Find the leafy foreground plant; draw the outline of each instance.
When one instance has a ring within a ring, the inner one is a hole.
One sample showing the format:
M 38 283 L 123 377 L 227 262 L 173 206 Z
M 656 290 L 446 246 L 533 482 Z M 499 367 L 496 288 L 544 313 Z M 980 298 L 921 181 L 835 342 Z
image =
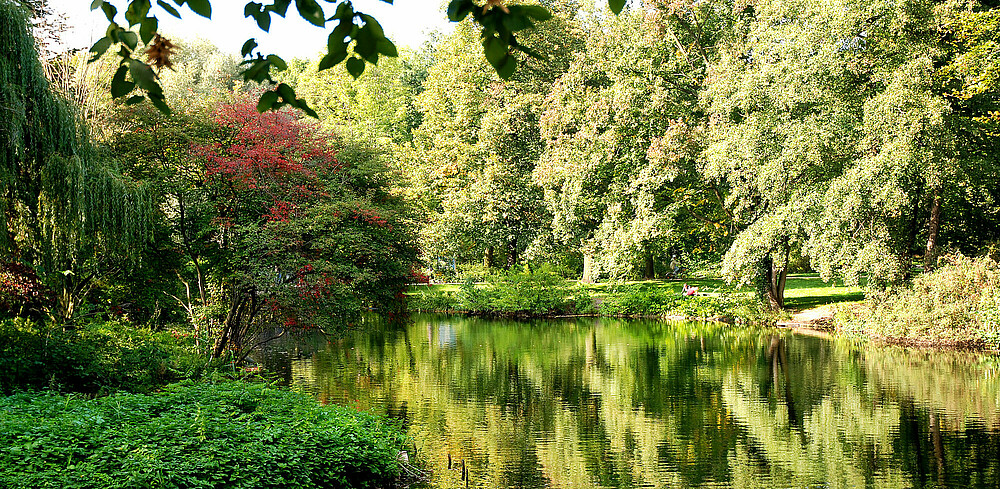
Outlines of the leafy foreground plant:
M 395 457 L 406 439 L 397 427 L 383 418 L 341 407 L 320 406 L 308 395 L 250 383 L 203 384 L 175 384 L 154 395 L 119 394 L 94 400 L 47 394 L 21 394 L 0 399 L 0 488 L 112 488 L 155 487 L 186 488 L 344 488 L 385 487 L 393 485 L 398 470 Z

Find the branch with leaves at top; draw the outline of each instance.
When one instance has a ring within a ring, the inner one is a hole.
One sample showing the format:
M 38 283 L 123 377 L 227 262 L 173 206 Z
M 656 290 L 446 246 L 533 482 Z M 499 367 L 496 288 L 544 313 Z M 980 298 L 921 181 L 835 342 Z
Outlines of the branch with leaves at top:
M 114 99 L 124 98 L 127 105 L 137 104 L 147 99 L 163 113 L 171 112 L 159 82 L 158 70 L 170 67 L 174 46 L 169 40 L 159 35 L 157 9 L 182 19 L 179 7 L 186 6 L 197 15 L 211 19 L 212 9 L 210 0 L 156 0 L 155 6 L 148 0 L 130 0 L 124 14 L 125 24 L 117 23 L 118 9 L 107 0 L 92 0 L 91 10 L 101 9 L 110 23 L 105 35 L 90 48 L 92 62 L 100 58 L 113 47 L 118 47 L 117 55 L 121 60 L 111 82 L 111 92 Z M 319 65 L 320 71 L 342 64 L 355 79 L 365 71 L 366 63 L 377 64 L 379 56 L 397 57 L 397 50 L 374 17 L 355 10 L 350 0 L 326 0 L 337 5 L 334 14 L 329 17 L 317 0 L 295 0 L 295 8 L 303 19 L 321 28 L 337 23 L 328 37 L 327 50 Z M 454 22 L 462 21 L 471 14 L 473 21 L 481 26 L 484 52 L 487 59 L 502 79 L 508 79 L 516 72 L 517 60 L 512 53 L 518 51 L 541 60 L 544 55 L 518 43 L 515 32 L 534 27 L 534 21 L 543 21 L 551 18 L 551 12 L 538 5 L 505 5 L 503 0 L 486 0 L 485 5 L 478 5 L 472 0 L 452 0 L 447 9 L 449 19 Z M 293 88 L 272 78 L 272 69 L 280 72 L 287 69 L 285 61 L 277 55 L 256 52 L 258 45 L 253 37 L 243 44 L 241 52 L 243 58 L 241 75 L 243 80 L 268 84 L 276 88 L 262 93 L 256 107 L 260 111 L 275 110 L 287 106 L 298 108 L 314 118 L 318 116 L 302 98 L 298 98 Z M 269 32 L 273 13 L 284 19 L 293 0 L 273 0 L 269 5 L 250 0 L 244 8 L 244 16 L 254 20 L 263 32 Z M 617 14 L 623 9 L 626 0 L 609 0 L 609 7 Z M 146 50 L 139 52 L 140 39 Z M 146 55 L 146 60 L 139 59 L 142 53 Z

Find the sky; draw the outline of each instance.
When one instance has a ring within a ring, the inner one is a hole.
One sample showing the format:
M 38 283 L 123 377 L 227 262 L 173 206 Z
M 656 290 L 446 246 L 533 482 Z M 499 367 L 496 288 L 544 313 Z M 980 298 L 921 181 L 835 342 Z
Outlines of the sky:
M 293 5 L 284 19 L 273 15 L 269 34 L 260 30 L 253 19 L 244 17 L 243 10 L 248 0 L 212 0 L 212 20 L 205 19 L 184 7 L 178 8 L 183 18 L 179 20 L 155 5 L 151 11 L 159 20 L 160 31 L 166 38 L 177 39 L 204 38 L 216 44 L 221 50 L 238 55 L 241 47 L 248 38 L 256 38 L 262 54 L 276 54 L 285 58 L 312 58 L 325 49 L 328 31 L 310 24 L 299 17 Z M 370 14 L 378 20 L 388 37 L 399 47 L 418 48 L 433 30 L 449 32 L 452 27 L 446 17 L 444 3 L 440 0 L 398 0 L 393 6 L 378 0 L 352 0 L 355 10 Z M 50 0 L 51 7 L 57 12 L 65 14 L 70 30 L 63 37 L 63 42 L 68 48 L 89 47 L 104 35 L 108 23 L 101 10 L 89 11 L 90 0 Z M 119 11 L 116 21 L 124 24 L 124 12 L 127 6 L 127 0 L 109 0 Z M 335 3 L 320 2 L 328 14 L 332 15 Z M 168 0 L 172 6 L 177 6 L 173 0 Z M 256 0 L 264 5 L 271 2 Z

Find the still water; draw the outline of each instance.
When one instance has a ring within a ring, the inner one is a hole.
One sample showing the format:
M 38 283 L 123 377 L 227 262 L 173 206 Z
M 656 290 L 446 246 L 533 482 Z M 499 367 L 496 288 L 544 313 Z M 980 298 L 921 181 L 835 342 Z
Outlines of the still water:
M 360 331 L 332 340 L 319 337 L 277 344 L 261 361 L 292 385 L 314 394 L 319 400 L 386 414 L 400 419 L 412 440 L 417 459 L 432 472 L 430 486 L 442 488 L 621 487 L 816 487 L 845 488 L 1000 487 L 1000 358 L 992 355 L 863 346 L 768 329 L 687 322 L 630 321 L 595 319 L 516 321 L 421 315 L 395 326 L 370 317 Z

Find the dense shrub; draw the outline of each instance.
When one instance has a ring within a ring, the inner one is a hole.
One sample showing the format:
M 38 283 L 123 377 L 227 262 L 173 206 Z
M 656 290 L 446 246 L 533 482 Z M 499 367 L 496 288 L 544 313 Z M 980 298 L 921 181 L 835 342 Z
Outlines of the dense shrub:
M 658 316 L 713 317 L 726 315 L 731 301 L 721 297 L 709 296 L 697 296 L 685 297 L 672 290 L 644 284 L 637 285 L 623 285 L 610 288 L 607 292 L 607 296 L 600 305 L 600 314 L 608 316 Z
M 121 322 L 93 322 L 81 324 L 71 330 L 23 319 L 0 321 L 0 393 L 8 394 L 16 390 L 45 388 L 86 393 L 104 393 L 117 390 L 138 392 L 150 390 L 170 381 L 192 376 L 202 367 L 204 361 L 167 332 L 155 333 Z
M 571 292 L 565 279 L 550 270 L 542 269 L 528 272 L 511 271 L 506 273 L 490 276 L 484 285 L 478 287 L 471 281 L 467 281 L 462 287 L 457 297 L 462 309 L 474 313 L 500 315 L 545 315 L 566 312 L 571 312 L 572 304 L 568 299 Z
M 957 255 L 944 258 L 944 265 L 935 271 L 917 276 L 909 287 L 891 292 L 868 303 L 840 309 L 837 315 L 837 328 L 844 332 L 907 342 L 924 342 L 1000 348 L 1000 266 L 988 257 L 973 259 Z
M 238 383 L 214 384 L 176 384 L 155 395 L 119 394 L 93 400 L 47 394 L 20 394 L 0 400 L 0 488 L 129 488 L 144 487 L 249 489 L 254 488 L 314 488 L 389 487 L 398 471 L 395 457 L 404 442 L 404 436 L 383 418 L 340 407 L 323 407 L 306 395 L 256 384 Z
M 420 312 L 431 312 L 454 311 L 461 309 L 454 294 L 444 291 L 422 290 L 408 296 L 407 301 L 407 309 L 411 311 Z

